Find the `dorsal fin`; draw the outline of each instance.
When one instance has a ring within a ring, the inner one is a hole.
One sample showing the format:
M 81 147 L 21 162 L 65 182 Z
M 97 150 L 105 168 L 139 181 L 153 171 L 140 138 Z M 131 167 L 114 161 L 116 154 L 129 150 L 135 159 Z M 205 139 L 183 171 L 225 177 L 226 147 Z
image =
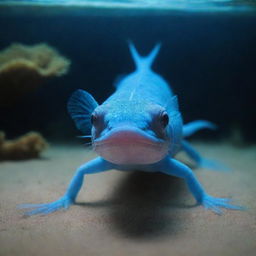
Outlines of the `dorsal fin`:
M 136 66 L 137 71 L 138 70 L 145 69 L 150 69 L 152 65 L 154 60 L 158 53 L 160 49 L 161 45 L 160 43 L 156 44 L 152 51 L 146 56 L 140 56 L 133 43 L 129 41 L 129 43 L 128 41 L 130 51 Z

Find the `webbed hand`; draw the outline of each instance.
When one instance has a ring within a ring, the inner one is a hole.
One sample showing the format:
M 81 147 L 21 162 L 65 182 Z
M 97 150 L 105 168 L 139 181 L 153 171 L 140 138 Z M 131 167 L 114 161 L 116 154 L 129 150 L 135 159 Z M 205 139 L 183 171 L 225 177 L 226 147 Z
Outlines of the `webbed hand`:
M 22 204 L 17 207 L 20 209 L 28 209 L 30 208 L 31 210 L 24 213 L 25 215 L 29 216 L 37 214 L 45 215 L 62 209 L 68 209 L 72 203 L 73 205 L 74 203 L 75 202 L 66 195 L 60 198 L 56 201 L 50 203 L 40 204 Z
M 231 199 L 225 198 L 216 198 L 207 194 L 202 186 L 199 182 L 191 169 L 182 163 L 174 159 L 168 157 L 157 164 L 151 166 L 153 168 L 157 168 L 164 173 L 178 177 L 183 178 L 188 186 L 191 192 L 198 203 L 202 205 L 207 209 L 211 210 L 218 214 L 222 214 L 221 208 L 236 210 L 242 210 L 246 208 L 231 204 Z
M 216 213 L 217 214 L 221 215 L 224 212 L 220 209 L 223 208 L 235 210 L 242 210 L 246 209 L 244 207 L 231 204 L 230 203 L 232 200 L 229 198 L 216 198 L 209 195 L 205 194 L 202 199 L 201 203 L 205 208 L 210 210 Z
M 87 174 L 91 174 L 106 171 L 113 168 L 114 165 L 106 161 L 100 157 L 98 157 L 84 164 L 78 168 L 74 176 L 71 181 L 69 186 L 64 196 L 63 196 L 56 201 L 50 203 L 42 204 L 23 204 L 18 206 L 19 209 L 32 209 L 24 214 L 30 216 L 36 214 L 40 214 L 44 215 L 63 209 L 68 209 L 70 205 L 74 204 L 78 193 L 83 183 L 84 175 Z

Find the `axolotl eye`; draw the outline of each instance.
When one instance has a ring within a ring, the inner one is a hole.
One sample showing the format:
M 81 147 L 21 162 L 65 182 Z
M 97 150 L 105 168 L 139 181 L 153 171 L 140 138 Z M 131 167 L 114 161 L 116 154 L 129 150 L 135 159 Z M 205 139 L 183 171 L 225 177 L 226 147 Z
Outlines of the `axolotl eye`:
M 167 112 L 165 111 L 163 112 L 162 112 L 160 117 L 160 121 L 163 127 L 166 127 L 168 125 L 169 121 L 169 117 Z
M 91 124 L 94 125 L 96 124 L 98 120 L 98 116 L 94 113 L 92 114 L 91 115 Z

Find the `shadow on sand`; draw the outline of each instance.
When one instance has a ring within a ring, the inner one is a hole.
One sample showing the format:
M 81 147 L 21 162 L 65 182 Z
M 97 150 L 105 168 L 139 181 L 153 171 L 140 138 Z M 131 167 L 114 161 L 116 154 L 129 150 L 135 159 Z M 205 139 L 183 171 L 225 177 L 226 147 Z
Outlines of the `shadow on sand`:
M 159 173 L 155 173 L 133 172 L 124 179 L 113 193 L 113 197 L 120 203 L 109 209 L 111 216 L 113 225 L 112 229 L 115 228 L 121 235 L 132 238 L 143 239 L 155 239 L 170 235 L 174 235 L 178 232 L 181 219 L 177 214 L 177 208 L 182 208 L 186 207 L 181 201 L 181 194 L 186 188 L 183 180 L 172 177 Z
M 160 173 L 148 173 L 136 171 L 127 174 L 114 190 L 110 201 L 93 202 L 79 204 L 88 207 L 96 207 L 109 206 L 110 223 L 110 229 L 122 236 L 134 239 L 157 239 L 176 234 L 179 230 L 180 225 L 184 220 L 178 215 L 179 209 L 193 207 L 195 206 L 187 206 L 183 201 L 184 197 L 181 195 L 186 193 L 187 189 L 183 180 Z

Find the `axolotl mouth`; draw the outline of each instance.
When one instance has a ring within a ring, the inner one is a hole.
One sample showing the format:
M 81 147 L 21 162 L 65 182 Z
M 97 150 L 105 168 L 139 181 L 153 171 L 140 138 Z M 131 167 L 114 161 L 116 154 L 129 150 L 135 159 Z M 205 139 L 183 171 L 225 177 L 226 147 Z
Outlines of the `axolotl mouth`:
M 123 127 L 114 128 L 105 135 L 93 141 L 94 150 L 103 158 L 108 161 L 117 164 L 148 164 L 157 162 L 164 158 L 168 152 L 168 146 L 166 142 L 162 139 L 156 138 L 137 128 Z

